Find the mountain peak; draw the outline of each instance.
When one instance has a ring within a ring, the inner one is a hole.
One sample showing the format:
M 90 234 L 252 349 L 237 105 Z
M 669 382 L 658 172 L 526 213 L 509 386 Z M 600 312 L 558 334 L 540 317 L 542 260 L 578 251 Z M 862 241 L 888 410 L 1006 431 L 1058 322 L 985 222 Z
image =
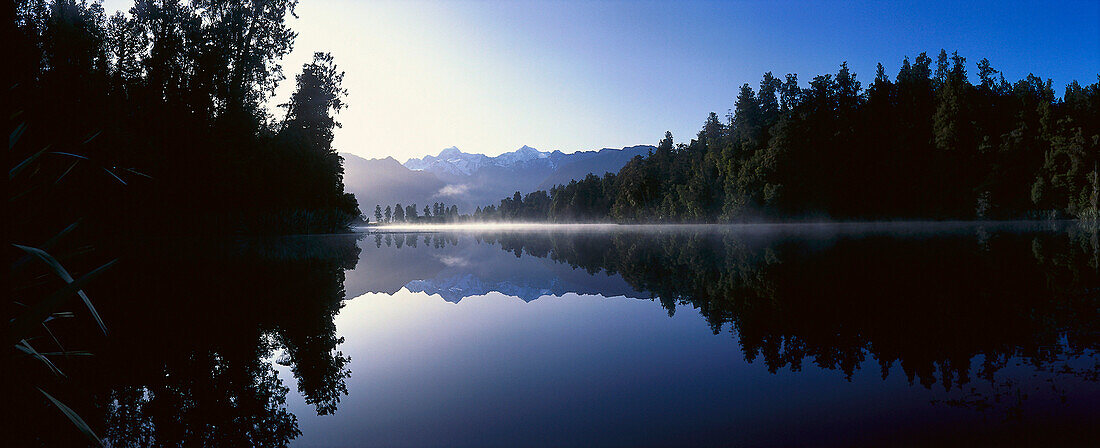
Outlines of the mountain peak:
M 455 146 L 451 146 L 442 150 L 437 157 L 443 158 L 444 157 L 452 157 L 464 154 L 460 149 Z
M 549 156 L 549 153 L 543 152 L 529 146 L 525 145 L 515 151 L 504 153 L 494 158 L 494 162 L 498 165 L 505 166 L 510 166 L 518 163 L 522 163 L 537 159 L 545 158 Z

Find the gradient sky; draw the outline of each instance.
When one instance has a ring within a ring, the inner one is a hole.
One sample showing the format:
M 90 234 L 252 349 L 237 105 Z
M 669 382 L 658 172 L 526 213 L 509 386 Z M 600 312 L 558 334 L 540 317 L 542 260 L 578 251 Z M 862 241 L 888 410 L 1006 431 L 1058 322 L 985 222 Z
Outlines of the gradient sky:
M 287 77 L 272 105 L 289 95 L 295 74 L 314 51 L 330 51 L 344 72 L 350 107 L 337 116 L 344 128 L 336 130 L 336 148 L 369 158 L 392 156 L 402 161 L 456 146 L 465 151 L 494 155 L 528 145 L 544 150 L 572 151 L 656 143 L 667 129 L 681 142 L 694 136 L 711 110 L 724 116 L 744 82 L 756 86 L 764 72 L 798 73 L 803 84 L 817 74 L 834 73 L 845 60 L 864 84 L 873 79 L 875 64 L 881 61 L 893 78 L 903 58 L 926 51 L 934 58 L 941 47 L 965 56 L 972 79 L 977 61 L 985 57 L 1012 82 L 1032 73 L 1052 80 L 1059 94 L 1071 79 L 1091 85 L 1100 73 L 1100 1 L 1062 2 L 920 2 L 914 6 L 896 2 L 823 1 L 819 2 L 437 1 L 340 1 L 302 0 L 290 25 L 299 33 L 294 52 L 283 61 Z M 106 10 L 129 9 L 131 0 L 105 1 Z

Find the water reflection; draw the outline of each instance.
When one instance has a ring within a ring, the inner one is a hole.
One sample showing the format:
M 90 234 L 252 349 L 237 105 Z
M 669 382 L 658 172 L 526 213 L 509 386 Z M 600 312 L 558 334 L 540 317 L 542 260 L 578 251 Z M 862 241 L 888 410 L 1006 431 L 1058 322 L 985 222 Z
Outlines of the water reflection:
M 92 331 L 76 321 L 58 329 L 62 340 L 82 340 L 94 358 L 58 361 L 70 378 L 57 390 L 115 446 L 462 445 L 838 445 L 952 441 L 1074 443 L 1090 440 L 1090 425 L 1098 416 L 1097 308 L 1100 297 L 1100 245 L 1095 231 L 1070 223 L 1037 225 L 829 226 L 624 228 L 589 231 L 538 229 L 387 233 L 224 242 L 166 240 L 130 246 L 122 264 L 91 290 L 112 330 L 111 338 L 77 338 Z M 80 435 L 53 429 L 66 424 L 53 408 L 29 406 L 21 415 L 28 425 L 12 439 L 16 446 L 78 444 Z M 14 390 L 12 403 L 34 403 L 36 390 Z
M 930 431 L 925 437 L 980 437 L 984 440 L 1014 441 L 1022 429 L 1046 442 L 1086 440 L 1091 433 L 1080 424 L 1097 418 L 1097 302 L 1099 285 L 1096 232 L 1071 224 L 962 224 L 917 226 L 827 227 L 621 229 L 612 233 L 541 230 L 436 234 L 450 244 L 430 249 L 376 245 L 378 264 L 400 259 L 400 264 L 423 268 L 384 287 L 365 286 L 359 291 L 392 294 L 423 292 L 453 302 L 498 291 L 528 302 L 578 293 L 656 299 L 671 318 L 686 307 L 704 319 L 712 334 L 730 334 L 744 361 L 774 375 L 788 371 L 808 381 L 833 370 L 849 383 L 862 374 L 877 376 L 883 384 L 863 383 L 857 395 L 884 389 L 896 379 L 926 392 L 916 400 L 878 405 L 887 413 L 922 404 L 928 412 L 958 407 L 988 419 L 952 427 L 951 431 Z M 794 443 L 771 432 L 751 444 Z M 812 395 L 787 399 L 788 411 L 815 400 Z M 727 403 L 728 407 L 756 408 L 764 402 Z M 666 347 L 629 347 L 655 355 Z M 411 234 L 377 234 L 374 238 L 409 238 Z M 779 379 L 756 378 L 760 388 Z M 847 430 L 868 432 L 867 428 L 839 425 Z M 656 399 L 657 391 L 644 390 L 644 396 Z M 616 443 L 617 438 L 596 439 L 600 443 Z M 535 363 L 520 356 L 518 364 Z M 687 444 L 686 439 L 661 443 Z
M 111 330 L 110 338 L 95 338 L 77 324 L 54 328 L 61 341 L 77 341 L 95 356 L 83 359 L 59 359 L 70 379 L 58 385 L 59 394 L 84 417 L 111 446 L 285 446 L 300 433 L 297 418 L 285 408 L 288 389 L 278 377 L 270 361 L 278 352 L 277 362 L 292 369 L 299 393 L 317 414 L 331 414 L 347 391 L 345 381 L 350 375 L 349 358 L 336 349 L 343 339 L 337 336 L 333 319 L 344 305 L 343 272 L 354 267 L 359 253 L 354 236 L 223 242 L 164 240 L 128 246 L 117 270 L 103 276 L 89 290 Z M 25 427 L 14 433 L 13 446 L 80 446 L 84 441 L 54 408 L 43 406 L 28 407 Z M 12 403 L 35 403 L 35 389 L 18 388 Z
M 989 227 L 913 229 L 909 235 L 828 228 L 810 232 L 746 233 L 731 229 L 564 234 L 558 233 L 504 233 L 484 238 L 512 254 L 545 257 L 588 271 L 619 275 L 633 288 L 659 298 L 671 317 L 679 306 L 691 306 L 704 316 L 716 335 L 725 327 L 739 338 L 747 362 L 761 359 L 771 372 L 785 367 L 798 372 L 808 359 L 817 367 L 840 370 L 849 375 L 868 361 L 876 363 L 884 377 L 894 363 L 900 365 L 908 379 L 929 386 L 939 381 L 947 389 L 968 383 L 973 375 L 988 379 L 1012 357 L 1021 357 L 1038 366 L 1066 356 L 1077 356 L 1097 348 L 1098 251 L 1096 234 L 1070 225 L 1065 233 L 1037 232 L 1034 226 Z M 984 361 L 979 367 L 970 364 L 980 354 Z

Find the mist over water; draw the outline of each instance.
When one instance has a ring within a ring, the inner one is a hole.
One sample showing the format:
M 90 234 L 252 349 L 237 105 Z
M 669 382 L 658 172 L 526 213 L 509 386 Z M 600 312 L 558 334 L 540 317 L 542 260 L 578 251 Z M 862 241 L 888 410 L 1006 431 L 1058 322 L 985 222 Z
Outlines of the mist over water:
M 736 233 L 749 235 L 772 234 L 778 235 L 795 234 L 816 234 L 833 233 L 851 236 L 863 234 L 887 234 L 898 236 L 921 234 L 938 234 L 966 232 L 1010 231 L 1014 232 L 1041 231 L 1056 231 L 1083 225 L 1074 220 L 971 221 L 900 221 L 858 221 L 774 223 L 686 224 L 642 224 L 584 223 L 502 222 L 408 224 L 404 223 L 354 227 L 355 232 L 374 233 L 453 232 L 458 233 L 487 232 L 502 232 L 607 233 Z
M 292 397 L 287 404 L 301 419 L 300 447 L 348 443 L 474 446 L 611 444 L 788 446 L 793 445 L 877 445 L 907 439 L 919 443 L 1059 443 L 1089 440 L 1098 411 L 1095 316 L 1097 277 L 1095 233 L 1072 222 L 879 222 L 859 223 L 707 225 L 501 224 L 372 227 L 358 244 L 363 249 L 357 268 L 347 273 L 348 305 L 335 320 L 353 372 L 345 405 L 335 416 L 314 418 Z
M 89 290 L 114 336 L 86 348 L 97 356 L 59 363 L 89 399 L 66 398 L 116 446 L 147 443 L 282 446 L 561 446 L 565 445 L 754 446 L 881 446 L 904 440 L 920 445 L 1084 445 L 1095 440 L 1100 398 L 1097 315 L 1100 286 L 1100 240 L 1095 229 L 1072 222 L 962 222 L 696 226 L 539 225 L 370 228 L 356 234 L 210 241 L 167 237 L 133 244 L 120 266 Z M 28 417 L 33 431 L 66 442 L 71 434 L 46 430 L 58 418 L 47 408 Z M 90 329 L 58 326 L 62 339 Z
M 858 4 L 675 2 L 375 2 L 72 0 L 14 0 L 4 43 L 9 111 L 5 334 L 8 347 L 0 381 L 0 445 L 20 447 L 557 446 L 1097 446 L 1100 435 L 1100 116 L 1100 4 Z M 688 33 L 637 24 L 691 24 Z M 898 24 L 936 24 L 935 33 Z

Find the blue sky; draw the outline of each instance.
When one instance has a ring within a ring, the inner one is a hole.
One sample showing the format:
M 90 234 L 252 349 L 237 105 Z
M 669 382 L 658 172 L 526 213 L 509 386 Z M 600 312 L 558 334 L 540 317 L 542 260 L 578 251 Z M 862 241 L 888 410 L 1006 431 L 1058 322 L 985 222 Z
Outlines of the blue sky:
M 335 143 L 340 150 L 368 157 L 415 158 L 454 145 L 466 151 L 493 155 L 527 145 L 546 150 L 571 151 L 656 143 L 667 129 L 680 141 L 693 137 L 710 111 L 723 114 L 732 106 L 740 84 L 757 85 L 763 72 L 797 73 L 803 82 L 818 74 L 834 73 L 845 60 L 864 83 L 873 78 L 875 63 L 882 62 L 892 77 L 904 56 L 959 50 L 973 76 L 976 62 L 984 56 L 1012 82 L 1032 73 L 1052 80 L 1059 93 L 1070 80 L 1094 84 L 1100 71 L 1100 1 L 1064 2 L 819 2 L 789 2 L 465 1 L 302 1 L 291 24 L 299 33 L 294 52 L 284 62 L 288 78 L 278 95 L 288 96 L 294 74 L 314 51 L 331 51 L 345 72 L 350 108 L 341 113 Z M 107 10 L 130 7 L 127 0 L 106 1 Z

